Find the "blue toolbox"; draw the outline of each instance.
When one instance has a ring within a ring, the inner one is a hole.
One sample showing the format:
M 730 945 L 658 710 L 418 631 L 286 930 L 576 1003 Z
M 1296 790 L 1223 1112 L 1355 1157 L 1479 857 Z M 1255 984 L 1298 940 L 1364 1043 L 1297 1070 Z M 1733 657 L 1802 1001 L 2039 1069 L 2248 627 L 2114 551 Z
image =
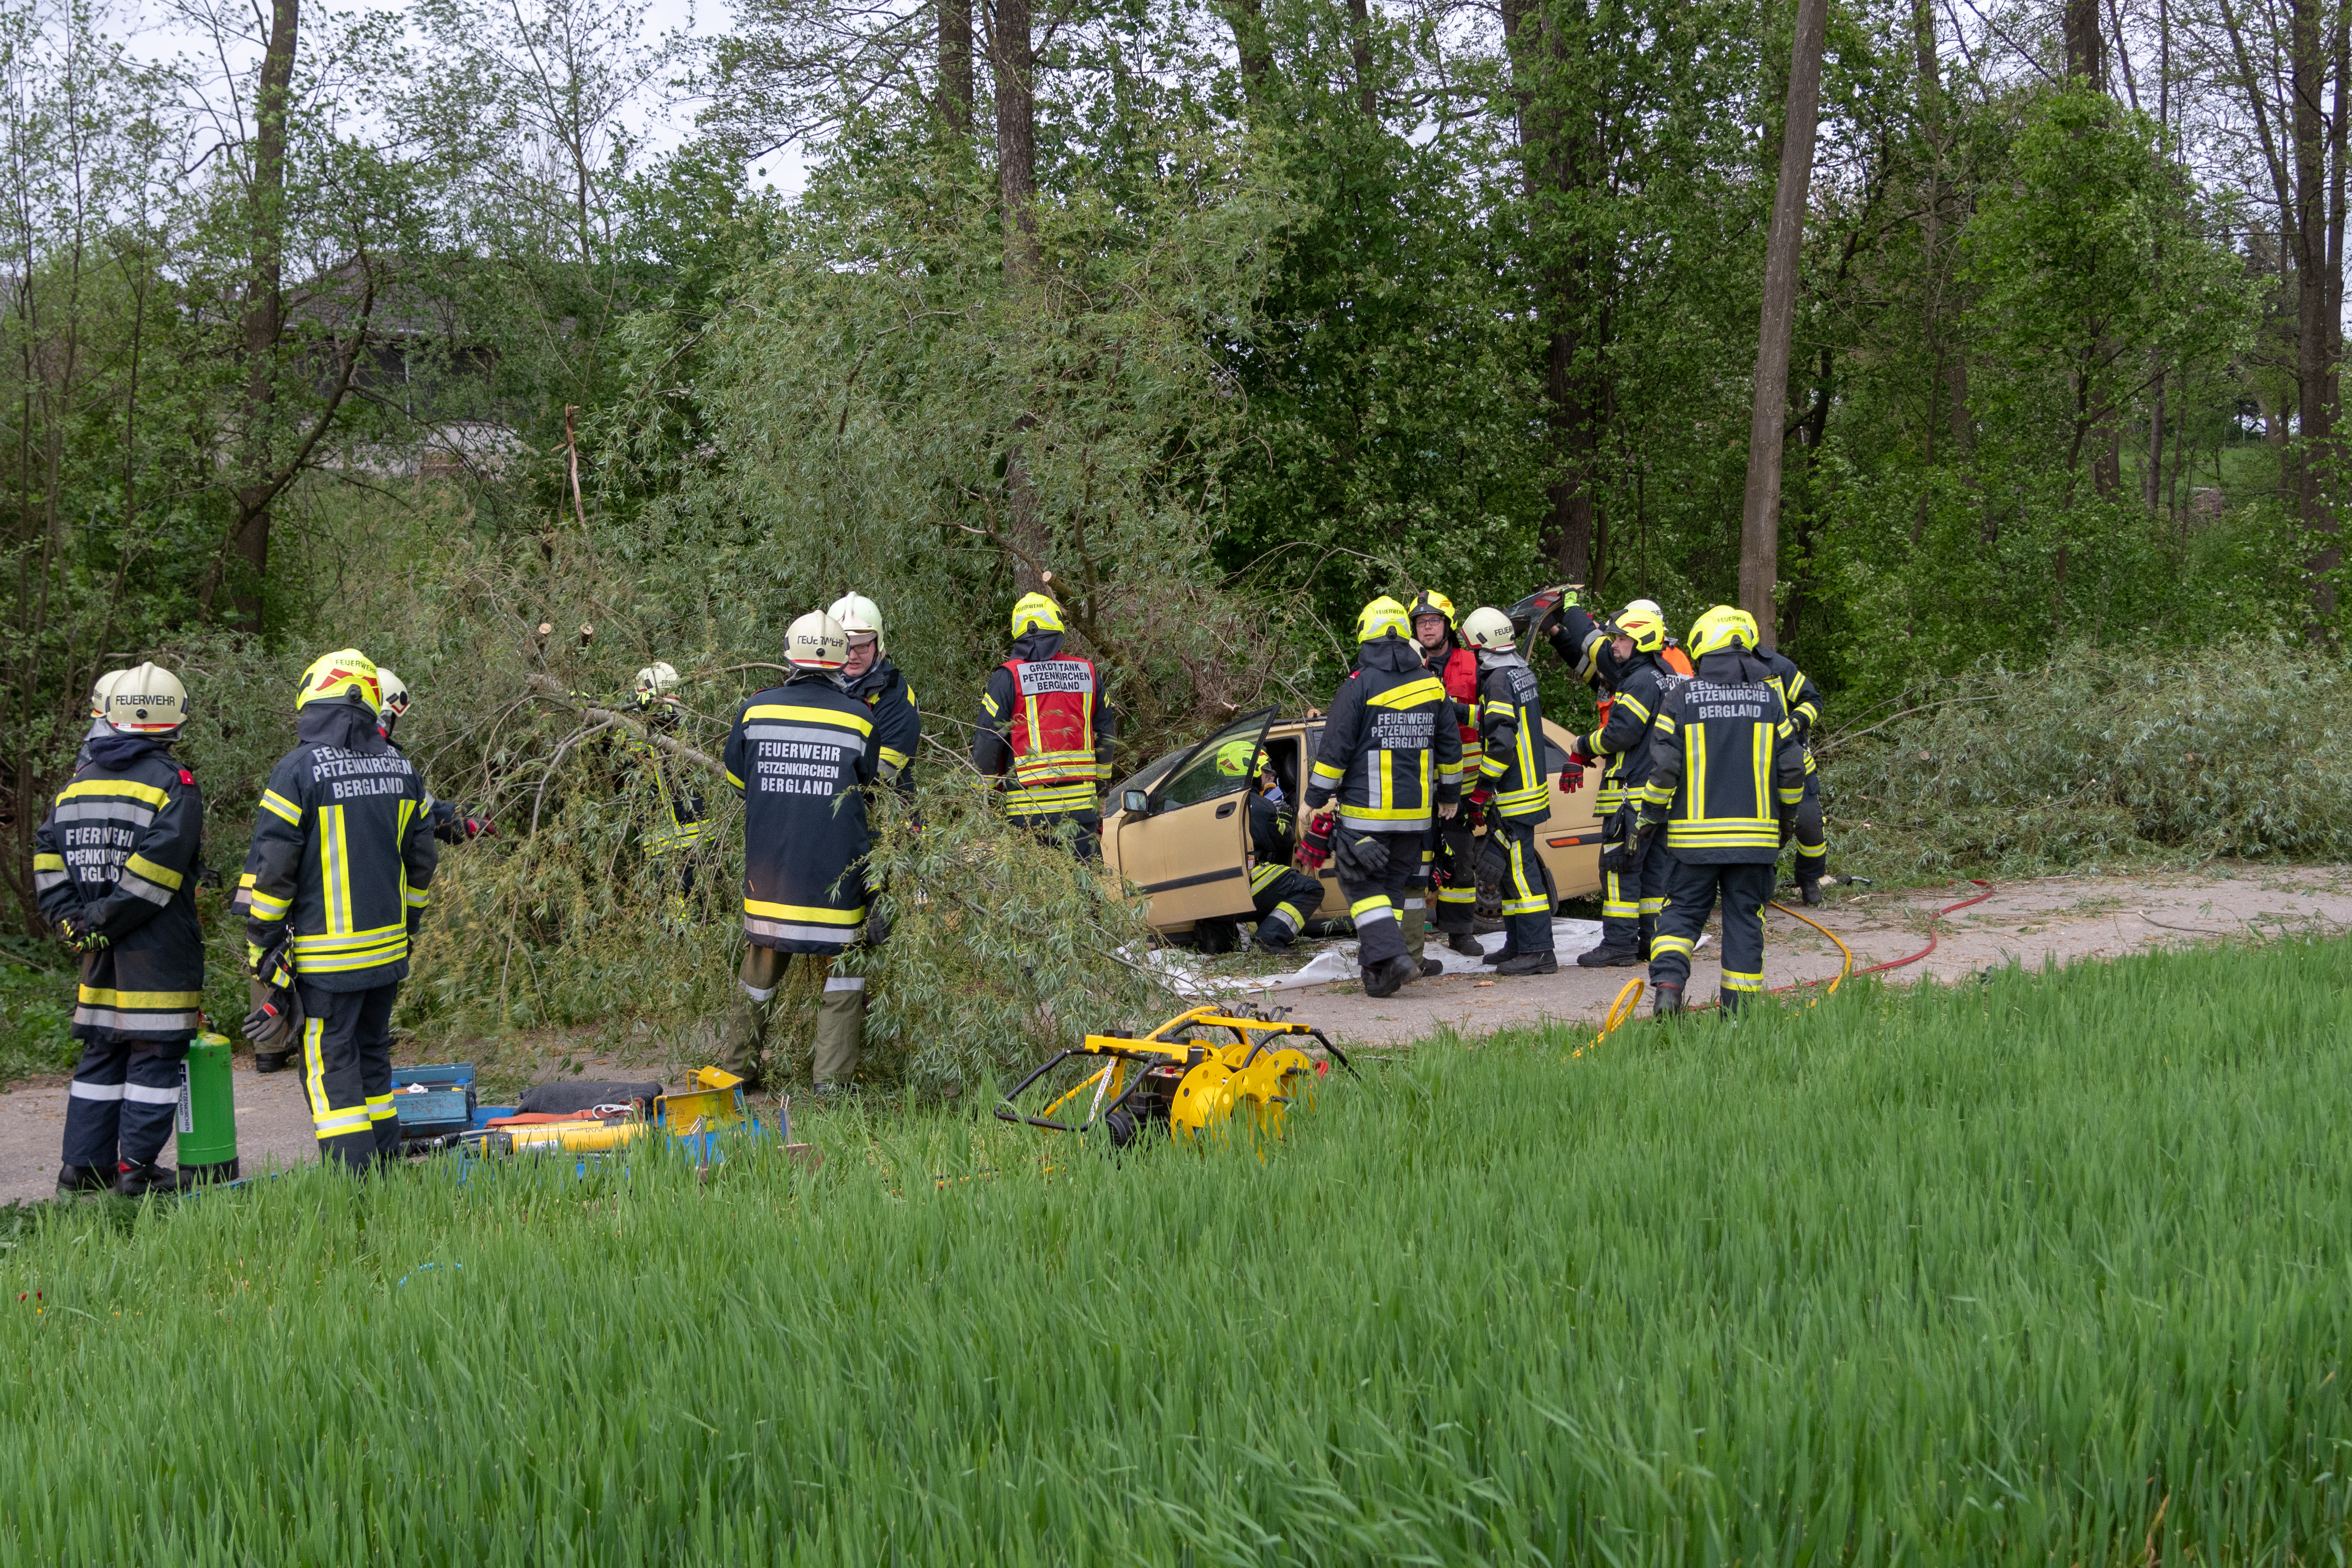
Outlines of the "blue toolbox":
M 445 1137 L 464 1132 L 473 1128 L 477 1105 L 474 1065 L 469 1063 L 394 1068 L 392 1074 L 392 1101 L 396 1112 L 402 1141 L 407 1142 Z

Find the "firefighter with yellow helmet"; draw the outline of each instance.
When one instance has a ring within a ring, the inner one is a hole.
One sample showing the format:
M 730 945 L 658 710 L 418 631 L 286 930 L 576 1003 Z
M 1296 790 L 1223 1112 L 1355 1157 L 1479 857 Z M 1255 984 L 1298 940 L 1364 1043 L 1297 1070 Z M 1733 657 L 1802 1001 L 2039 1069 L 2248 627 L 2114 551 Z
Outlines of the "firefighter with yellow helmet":
M 1076 828 L 1072 847 L 1086 861 L 1099 858 L 1099 793 L 1110 777 L 1116 721 L 1100 673 L 1090 660 L 1064 653 L 1065 625 L 1061 607 L 1045 593 L 1029 593 L 1019 599 L 1011 616 L 1013 652 L 988 678 L 971 755 L 981 775 L 1003 780 L 1004 810 L 1013 822 L 1047 832 L 1066 822 Z
M 81 762 L 37 830 L 33 883 L 39 910 L 80 963 L 70 1035 L 84 1045 L 68 1089 L 58 1196 L 109 1190 L 131 1196 L 180 1186 L 179 1173 L 157 1163 L 173 1129 L 184 1058 L 197 1028 L 205 970 L 204 938 L 193 896 L 202 869 L 203 805 L 194 773 L 169 752 L 189 715 L 186 691 L 176 677 L 151 663 L 107 674 L 92 700 L 102 708 Z
M 1654 602 L 1637 599 L 1620 611 L 1611 623 L 1595 623 L 1586 635 L 1594 640 L 1594 662 L 1605 686 L 1597 728 L 1573 741 L 1568 763 L 1572 770 L 1607 759 L 1595 808 L 1603 820 L 1602 942 L 1577 957 L 1580 967 L 1630 966 L 1648 961 L 1657 921 L 1665 907 L 1669 852 L 1654 840 L 1642 840 L 1633 825 L 1643 787 L 1648 780 L 1654 723 L 1668 692 L 1682 678 L 1665 661 L 1665 622 Z
M 1250 850 L 1247 861 L 1256 922 L 1255 945 L 1268 952 L 1288 952 L 1319 907 L 1322 896 L 1320 880 L 1293 867 L 1296 817 L 1280 796 L 1279 776 L 1268 753 L 1254 739 L 1230 741 L 1219 749 L 1214 764 L 1223 775 L 1249 781 L 1248 826 Z
M 1769 665 L 1759 657 L 1756 623 L 1737 607 L 1717 605 L 1695 624 L 1688 645 L 1696 673 L 1669 690 L 1655 719 L 1651 771 L 1639 794 L 1643 831 L 1662 835 L 1669 851 L 1667 903 L 1652 946 L 1649 974 L 1657 1015 L 1680 1011 L 1697 939 L 1719 897 L 1723 907 L 1720 1005 L 1729 1014 L 1763 988 L 1763 906 L 1771 895 L 1784 821 L 1795 812 L 1804 793 L 1804 756 Z
M 257 813 L 247 934 L 257 1001 L 245 1027 L 257 1052 L 279 1053 L 299 1043 L 305 1089 L 322 1159 L 359 1171 L 397 1152 L 398 1128 L 390 1089 L 391 1015 L 428 900 L 439 854 L 429 819 L 430 799 L 414 765 L 386 742 L 380 729 L 381 679 L 373 660 L 353 648 L 322 656 L 305 670 L 296 699 L 299 744 L 275 766 Z
M 845 1089 L 861 1056 L 867 983 L 853 952 L 865 942 L 869 912 L 867 790 L 881 775 L 876 716 L 864 700 L 843 689 L 847 636 L 833 617 L 814 611 L 797 618 L 787 631 L 786 658 L 793 670 L 784 682 L 751 696 L 738 710 L 722 756 L 729 782 L 744 798 L 743 928 L 748 945 L 739 973 L 741 996 L 719 1027 L 722 1064 L 756 1086 L 764 1077 L 768 1015 L 793 955 L 805 955 L 825 976 L 814 1032 L 813 1078 L 820 1098 Z

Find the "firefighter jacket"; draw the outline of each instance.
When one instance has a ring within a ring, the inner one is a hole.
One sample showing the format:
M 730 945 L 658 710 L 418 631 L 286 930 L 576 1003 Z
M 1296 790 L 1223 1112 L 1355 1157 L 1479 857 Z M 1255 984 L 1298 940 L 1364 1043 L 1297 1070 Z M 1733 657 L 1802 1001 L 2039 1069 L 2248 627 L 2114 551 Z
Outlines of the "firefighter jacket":
M 366 991 L 406 977 L 411 937 L 423 917 L 439 854 L 429 823 L 430 798 L 414 764 L 384 741 L 363 705 L 342 701 L 314 704 L 298 716 L 299 745 L 278 763 L 261 796 L 248 863 L 253 877 L 247 925 L 249 958 L 257 958 L 290 929 L 292 967 L 304 983 L 330 992 Z
M 1780 693 L 1800 742 L 1806 746 L 1805 766 L 1809 775 L 1816 770 L 1810 748 L 1810 731 L 1819 723 L 1822 693 L 1793 662 L 1774 649 L 1765 648 L 1757 651 L 1757 656 L 1771 671 L 1770 682 Z
M 205 965 L 204 939 L 194 900 L 202 845 L 202 800 L 194 774 L 147 737 L 109 735 L 92 739 L 92 760 L 78 768 L 37 831 L 34 879 L 39 912 L 54 923 L 69 915 L 110 942 L 83 956 L 70 1034 L 85 1039 L 114 1036 L 143 1045 L 175 1046 L 197 1032 Z
M 1254 791 L 1249 801 L 1248 827 L 1252 855 L 1251 881 L 1253 895 L 1262 893 L 1291 868 L 1295 819 L 1287 805 Z
M 1610 630 L 1582 607 L 1570 605 L 1559 606 L 1558 622 L 1547 635 L 1554 652 L 1590 686 L 1600 688 L 1615 686 L 1622 670 L 1615 654 Z
M 1455 645 L 1449 634 L 1445 652 L 1432 652 L 1425 656 L 1426 667 L 1436 675 L 1457 709 L 1462 752 L 1461 761 L 1465 781 L 1478 774 L 1480 739 L 1477 713 L 1480 693 L 1480 668 L 1475 651 Z
M 1777 859 L 1780 844 L 1780 814 L 1794 810 L 1804 794 L 1803 752 L 1766 664 L 1753 654 L 1734 647 L 1699 658 L 1695 676 L 1675 685 L 1666 697 L 1654 729 L 1651 773 L 1641 793 L 1650 816 L 1664 812 L 1666 847 L 1677 859 L 1693 863 L 1769 863 Z
M 631 738 L 628 750 L 653 780 L 657 798 L 656 819 L 643 827 L 638 839 L 647 857 L 660 857 L 691 850 L 700 842 L 704 832 L 705 802 L 679 775 L 680 759 L 647 739 Z
M 1523 657 L 1515 651 L 1480 654 L 1481 673 L 1475 722 L 1484 745 L 1476 769 L 1482 785 L 1492 792 L 1494 808 L 1505 820 L 1533 826 L 1549 819 L 1549 777 L 1544 764 L 1544 737 L 1536 676 Z
M 866 703 L 874 723 L 873 740 L 877 756 L 877 777 L 904 792 L 912 793 L 913 782 L 909 767 L 920 743 L 921 721 L 917 701 L 905 677 L 887 658 L 877 658 L 877 662 L 845 689 Z
M 743 929 L 751 944 L 783 952 L 837 954 L 858 939 L 866 915 L 866 860 L 870 846 L 866 788 L 880 776 L 875 716 L 865 700 L 844 690 L 831 674 L 814 670 L 797 672 L 783 684 L 757 693 L 740 708 L 722 757 L 729 783 L 744 795 Z
M 1601 710 L 1601 725 L 1588 735 L 1579 737 L 1578 745 L 1587 755 L 1608 758 L 1595 807 L 1604 818 L 1629 799 L 1638 798 L 1650 775 L 1653 727 L 1668 694 L 1684 678 L 1674 673 L 1656 655 L 1637 653 L 1621 666 L 1611 660 L 1616 670 L 1614 689 Z
M 1329 708 L 1306 793 L 1306 809 L 1318 812 L 1337 794 L 1339 820 L 1360 833 L 1405 833 L 1428 829 L 1434 805 L 1457 802 L 1461 792 L 1460 716 L 1442 684 L 1421 662 L 1419 647 L 1391 635 L 1360 646 L 1357 668 L 1341 681 Z
M 1090 660 L 1061 655 L 1062 634 L 1034 631 L 1016 640 L 1013 656 L 992 672 L 985 689 L 971 758 L 983 776 L 1007 777 L 1006 811 L 1013 819 L 1098 816 L 1098 790 L 1110 779 L 1115 719 L 1099 675 Z

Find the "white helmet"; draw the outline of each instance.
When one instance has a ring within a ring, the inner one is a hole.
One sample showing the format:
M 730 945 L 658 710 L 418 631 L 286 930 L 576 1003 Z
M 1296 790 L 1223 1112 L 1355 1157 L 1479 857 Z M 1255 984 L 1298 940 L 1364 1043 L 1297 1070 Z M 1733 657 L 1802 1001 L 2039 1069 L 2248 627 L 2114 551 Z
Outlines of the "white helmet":
M 797 668 L 834 673 L 842 669 L 847 660 L 847 636 L 839 623 L 826 613 L 810 612 L 794 620 L 787 631 L 785 655 L 788 661 Z
M 185 688 L 176 676 L 149 662 L 118 673 L 107 693 L 106 721 L 120 732 L 166 737 L 177 732 L 188 717 Z
M 404 714 L 411 703 L 411 695 L 405 684 L 390 667 L 379 665 L 377 668 L 381 700 L 380 717 L 395 719 Z
M 658 662 L 640 669 L 635 677 L 633 691 L 641 706 L 650 700 L 670 698 L 679 681 L 678 672 L 668 662 Z
M 1515 645 L 1516 634 L 1509 617 L 1503 611 L 1482 605 L 1472 612 L 1462 623 L 1461 633 L 1464 642 L 1474 648 L 1497 652 L 1510 649 Z
M 108 695 L 112 686 L 124 672 L 120 669 L 105 671 L 98 677 L 93 685 L 90 700 L 91 706 L 90 718 L 104 719 L 108 710 Z
M 846 637 L 852 639 L 869 635 L 875 638 L 877 658 L 887 654 L 883 621 L 878 608 L 871 598 L 851 592 L 836 601 L 824 612 L 841 626 Z

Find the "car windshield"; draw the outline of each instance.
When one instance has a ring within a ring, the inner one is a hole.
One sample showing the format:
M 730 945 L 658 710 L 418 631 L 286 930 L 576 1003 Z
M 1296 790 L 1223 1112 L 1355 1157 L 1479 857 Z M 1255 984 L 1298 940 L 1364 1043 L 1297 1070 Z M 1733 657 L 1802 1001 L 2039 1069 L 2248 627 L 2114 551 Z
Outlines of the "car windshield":
M 1114 801 L 1123 798 L 1124 793 L 1129 790 L 1150 791 L 1175 763 L 1190 753 L 1190 748 L 1180 748 L 1162 755 L 1120 783 L 1114 795 Z
M 1248 762 L 1244 760 L 1238 773 L 1228 773 L 1219 765 L 1220 754 L 1236 741 L 1249 743 L 1252 757 L 1274 713 L 1270 709 L 1247 715 L 1215 733 L 1157 793 L 1164 809 L 1187 805 L 1248 788 Z

